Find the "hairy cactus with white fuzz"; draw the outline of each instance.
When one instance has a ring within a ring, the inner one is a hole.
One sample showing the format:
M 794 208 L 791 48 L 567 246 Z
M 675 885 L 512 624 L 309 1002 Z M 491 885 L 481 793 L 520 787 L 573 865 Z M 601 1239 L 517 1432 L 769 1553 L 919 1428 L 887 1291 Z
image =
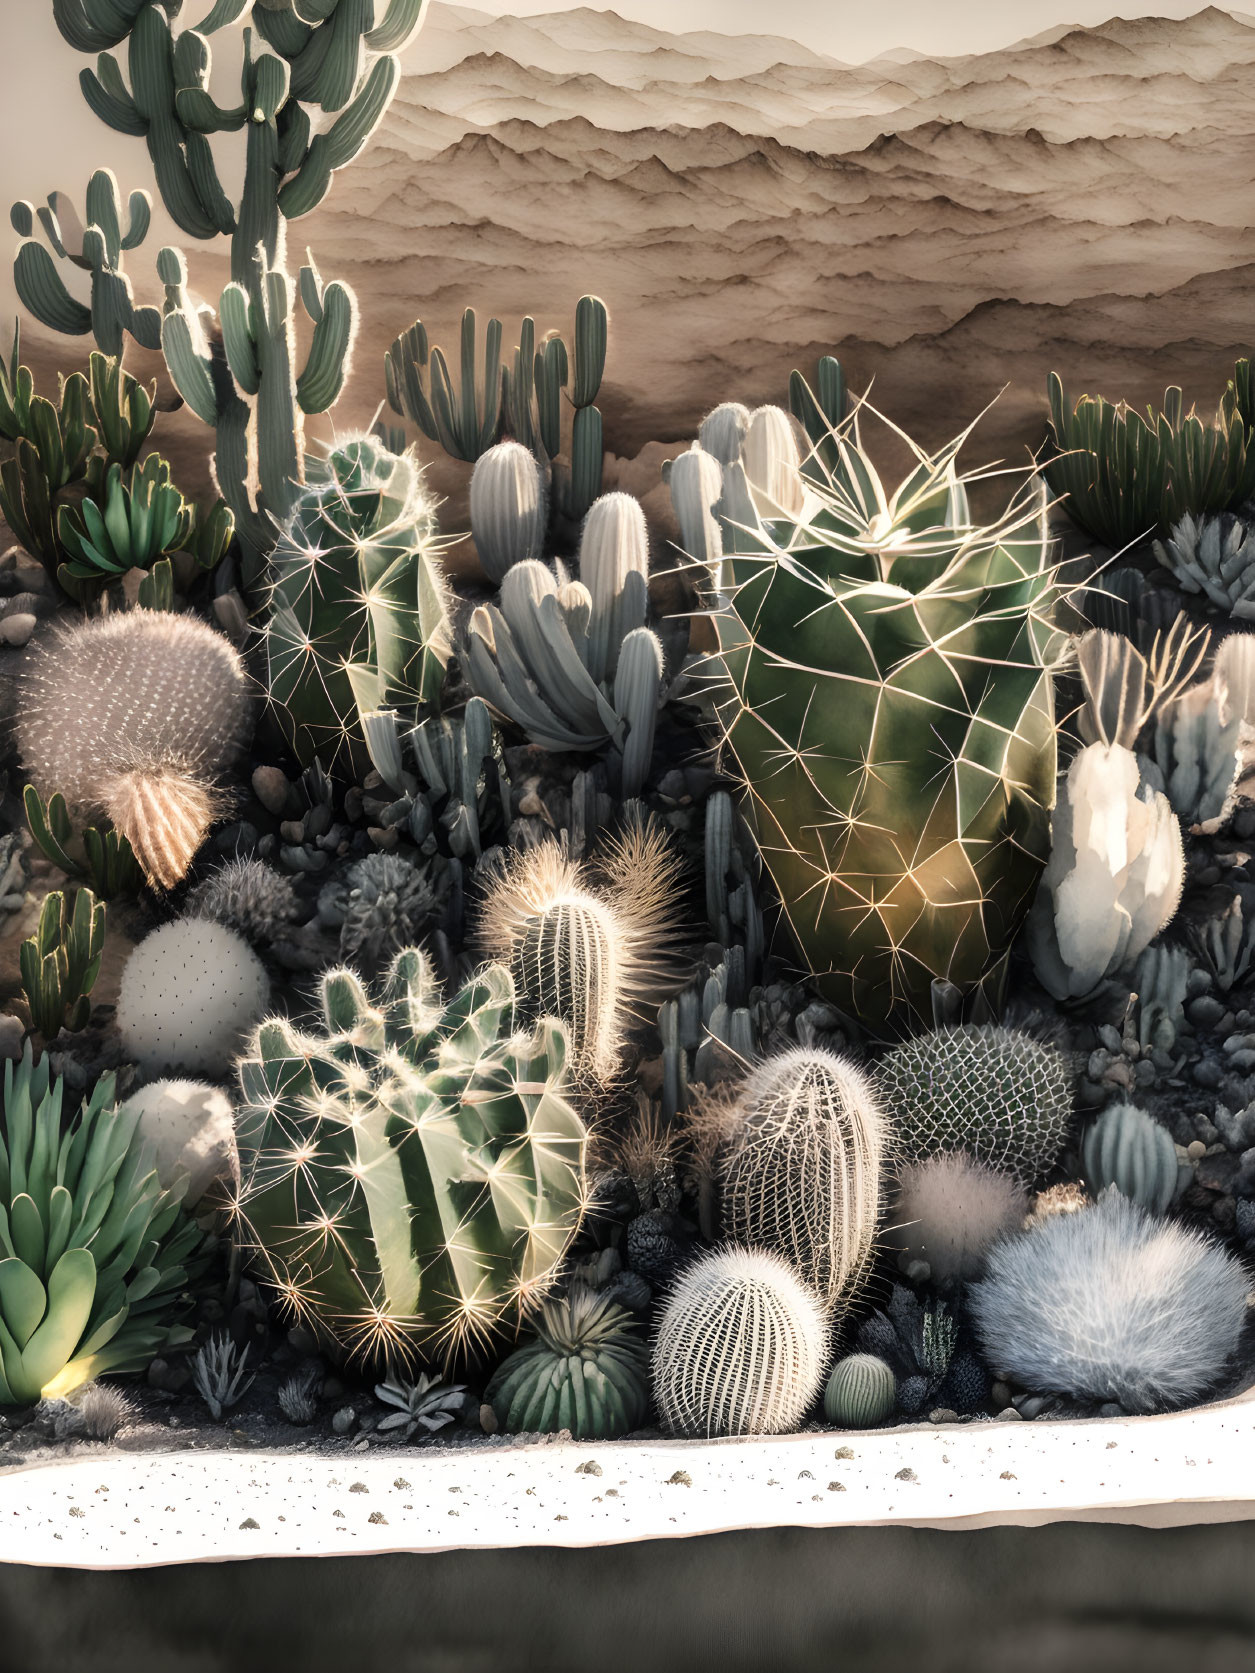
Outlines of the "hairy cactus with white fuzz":
M 980 1273 L 987 1250 L 1002 1237 L 1019 1228 L 1029 1208 L 1025 1192 L 1014 1179 L 962 1152 L 940 1153 L 919 1162 L 907 1163 L 900 1171 L 888 1241 L 907 1256 L 926 1263 L 937 1283 L 969 1282 Z
M 513 563 L 541 559 L 547 523 L 547 505 L 544 479 L 535 455 L 518 441 L 506 440 L 491 447 L 476 460 L 470 487 L 470 509 L 472 533 L 482 568 L 491 580 L 499 584 Z
M 60 793 L 78 822 L 107 820 L 127 839 L 151 883 L 169 889 L 184 876 L 223 801 L 218 778 L 245 741 L 249 723 L 248 681 L 240 656 L 227 640 L 195 617 L 148 609 L 85 620 L 43 643 L 19 682 L 16 736 L 24 767 L 44 802 Z
M 796 1428 L 819 1393 L 828 1356 L 829 1326 L 823 1303 L 782 1258 L 763 1250 L 716 1249 L 681 1274 L 668 1300 L 655 1339 L 652 1357 L 654 1396 L 663 1428 L 689 1438 L 783 1433 Z
M 226 1092 L 212 1085 L 188 1080 L 165 1079 L 152 1082 L 127 1097 L 127 1108 L 139 1116 L 138 1136 L 149 1146 L 162 1188 L 172 1190 L 184 1179 L 183 1206 L 193 1208 L 218 1184 L 225 1190 L 238 1185 L 240 1172 L 231 1099 Z
M 968 1292 L 975 1324 L 987 1361 L 997 1373 L 1030 1390 L 1119 1403 L 1135 1414 L 1185 1406 L 1215 1388 L 1240 1342 L 1247 1311 L 1248 1280 L 1239 1263 L 1218 1244 L 1178 1223 L 1160 1219 L 1109 1187 L 1096 1204 L 1032 1223 L 1029 1229 L 996 1245 L 989 1255 L 987 1276 Z
M 723 1229 L 735 1242 L 780 1253 L 813 1286 L 830 1310 L 847 1305 L 870 1260 L 880 1209 L 882 1168 L 889 1133 L 874 1086 L 854 1065 L 823 1049 L 800 1047 L 776 1055 L 756 1067 L 740 1089 L 734 1111 L 734 1135 L 724 1151 L 721 1168 Z
M 185 1069 L 213 1075 L 227 1074 L 242 1043 L 268 1003 L 270 983 L 264 966 L 242 936 L 220 924 L 205 919 L 189 918 L 167 923 L 144 938 L 129 955 L 122 974 L 117 1004 L 117 1026 L 128 1055 L 150 1070 Z

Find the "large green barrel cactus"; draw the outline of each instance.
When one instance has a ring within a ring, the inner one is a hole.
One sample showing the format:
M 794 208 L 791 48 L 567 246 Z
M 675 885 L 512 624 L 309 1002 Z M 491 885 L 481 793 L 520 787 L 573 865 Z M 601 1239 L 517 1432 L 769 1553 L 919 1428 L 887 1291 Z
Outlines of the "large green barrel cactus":
M 747 808 L 789 924 L 827 999 L 874 1026 L 930 1016 L 929 984 L 941 977 L 965 991 L 998 989 L 1007 953 L 1048 855 L 1056 760 L 1051 664 L 1060 642 L 1052 620 L 1058 589 L 1041 498 L 1025 490 L 989 525 L 974 520 L 956 458 L 963 436 L 930 457 L 915 448 L 916 467 L 894 493 L 887 492 L 861 444 L 857 410 L 807 462 L 804 496 L 750 480 L 751 450 L 725 468 L 724 505 L 741 508 L 726 532 L 715 619 L 730 688 L 720 714 L 747 786 Z
M 339 446 L 322 466 L 308 465 L 309 484 L 301 493 L 270 560 L 271 590 L 265 636 L 268 695 L 289 744 L 304 764 L 318 756 L 329 771 L 367 771 L 370 765 L 358 717 L 387 706 L 411 711 L 437 701 L 451 649 L 446 593 L 432 503 L 413 455 L 396 455 L 368 435 Z
M 303 1033 L 281 1018 L 263 1023 L 239 1072 L 245 1107 L 239 1123 L 244 1169 L 239 1205 L 242 1234 L 296 1315 L 353 1356 L 379 1364 L 423 1349 L 451 1360 L 513 1324 L 543 1295 L 582 1217 L 586 1128 L 563 1094 L 567 1040 L 560 1024 L 542 1019 L 530 1034 L 515 1034 L 515 992 L 505 967 L 488 965 L 445 1006 L 423 954 L 407 948 L 394 962 L 375 1003 L 351 970 L 336 970 L 322 980 L 322 1027 Z

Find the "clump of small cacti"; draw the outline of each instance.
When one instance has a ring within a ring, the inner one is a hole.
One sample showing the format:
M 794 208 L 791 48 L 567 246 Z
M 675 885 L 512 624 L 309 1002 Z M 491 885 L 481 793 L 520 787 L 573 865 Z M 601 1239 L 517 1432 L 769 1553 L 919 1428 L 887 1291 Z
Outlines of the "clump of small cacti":
M 830 1051 L 801 1047 L 772 1056 L 753 1070 L 741 1088 L 721 1169 L 722 1230 L 734 1241 L 783 1255 L 832 1310 L 846 1306 L 866 1269 L 877 1230 L 888 1127 L 873 1083 L 853 1065 Z
M 238 1404 L 255 1380 L 257 1369 L 250 1367 L 247 1347 L 242 1347 L 227 1335 L 218 1332 L 200 1346 L 192 1360 L 192 1378 L 195 1389 L 205 1402 L 213 1419 L 220 1420 L 226 1412 Z
M 622 836 L 605 844 L 594 862 L 572 861 L 559 844 L 550 842 L 506 857 L 489 880 L 480 911 L 480 950 L 511 968 L 518 989 L 535 1015 L 555 1015 L 569 1025 L 575 1070 L 603 1079 L 616 1070 L 630 1016 L 674 981 L 667 954 L 674 937 L 679 861 L 661 827 L 631 823 Z
M 1021 1032 L 996 1025 L 967 1025 L 936 1030 L 901 1044 L 884 1058 L 876 1080 L 904 1159 L 915 1161 L 938 1153 L 962 1150 L 1028 1186 L 1047 1170 L 1059 1155 L 1068 1134 L 1073 1106 L 1071 1075 L 1060 1051 Z
M 276 1398 L 280 1410 L 287 1421 L 297 1426 L 305 1426 L 313 1422 L 317 1415 L 319 1395 L 322 1379 L 320 1371 L 316 1367 L 302 1369 L 291 1374 L 279 1387 Z
M 268 618 L 264 632 L 268 697 L 286 739 L 303 766 L 318 756 L 328 773 L 356 778 L 369 766 L 359 716 L 388 706 L 414 713 L 438 699 L 451 646 L 447 599 L 432 503 L 413 455 L 396 456 L 371 436 L 338 445 L 323 467 L 308 466 L 308 481 L 271 556 Z
M 367 856 L 347 869 L 343 920 L 340 929 L 340 956 L 371 977 L 402 948 L 416 944 L 439 910 L 439 901 L 426 870 L 399 854 L 379 853 Z
M 830 1374 L 824 1392 L 824 1413 L 829 1422 L 845 1428 L 870 1428 L 888 1420 L 896 1405 L 897 1385 L 893 1369 L 883 1360 L 872 1354 L 856 1353 L 839 1359 Z
M 1110 1106 L 1088 1127 L 1081 1141 L 1081 1171 L 1086 1185 L 1095 1196 L 1110 1186 L 1151 1213 L 1164 1213 L 1177 1191 L 1179 1171 L 1175 1145 L 1167 1129 L 1145 1112 L 1128 1102 Z
M 674 1285 L 657 1330 L 652 1353 L 653 1393 L 663 1427 L 672 1433 L 693 1438 L 735 1435 L 782 1433 L 796 1428 L 820 1390 L 828 1354 L 829 1327 L 823 1302 L 782 1259 L 764 1250 L 715 1250 L 685 1270 Z
M 292 881 L 261 860 L 241 857 L 218 867 L 190 891 L 185 907 L 185 915 L 209 919 L 237 932 L 251 943 L 265 945 L 278 939 L 299 914 L 299 904 Z
M 855 1339 L 859 1351 L 885 1359 L 897 1378 L 897 1407 L 909 1417 L 926 1408 L 942 1388 L 952 1369 L 959 1343 L 959 1324 L 943 1301 L 923 1301 L 906 1286 L 894 1285 L 886 1308 L 874 1312 L 860 1322 Z
M 1021 1224 L 1028 1208 L 1026 1193 L 1014 1178 L 974 1159 L 964 1151 L 942 1152 L 918 1162 L 905 1164 L 899 1171 L 888 1239 L 909 1262 L 926 1265 L 930 1278 L 941 1284 L 968 1282 L 979 1274 L 988 1247 Z
M 44 897 L 35 934 L 23 942 L 18 952 L 23 989 L 34 1031 L 46 1040 L 53 1040 L 63 1027 L 72 1033 L 85 1027 L 91 1015 L 91 994 L 103 957 L 107 908 L 87 889 L 76 890 L 72 904 L 68 895 L 56 890 Z
M 567 1040 L 559 1023 L 542 1019 L 530 1034 L 517 1032 L 514 983 L 507 969 L 489 965 L 446 1004 L 422 953 L 412 948 L 400 953 L 373 1001 L 352 971 L 332 971 L 321 984 L 322 1021 L 302 1031 L 277 1017 L 261 1025 L 239 1070 L 244 1104 L 238 1122 L 247 1165 L 237 1204 L 241 1240 L 269 1274 L 286 1306 L 314 1331 L 368 1362 L 396 1364 L 422 1347 L 454 1357 L 518 1323 L 545 1293 L 581 1221 L 585 1200 L 583 1122 L 564 1097 Z
M 535 1322 L 536 1339 L 515 1350 L 498 1368 L 484 1393 L 503 1431 L 512 1433 L 569 1431 L 576 1440 L 611 1440 L 642 1426 L 648 1409 L 648 1344 L 628 1312 L 608 1298 L 579 1287 L 568 1296 L 546 1300 Z
M 987 1274 L 968 1294 L 983 1352 L 996 1372 L 1027 1389 L 1120 1404 L 1132 1413 L 1165 1410 L 1189 1403 L 1216 1387 L 1238 1345 L 1247 1313 L 1247 1279 L 1240 1264 L 1219 1245 L 1183 1225 L 1154 1215 L 1110 1188 L 1094 1205 L 1034 1222 L 1028 1230 L 997 1245 L 990 1253 Z
M 245 739 L 249 720 L 248 684 L 241 658 L 226 639 L 195 618 L 161 611 L 139 610 L 85 620 L 45 643 L 20 681 L 17 743 L 36 792 L 46 801 L 59 794 L 76 818 L 106 820 L 126 839 L 151 882 L 169 888 L 183 877 L 223 802 L 218 779 Z
M 117 1003 L 117 1026 L 128 1054 L 147 1068 L 162 1070 L 176 1068 L 217 1075 L 227 1074 L 250 1028 L 257 1022 L 269 999 L 270 982 L 263 964 L 241 935 L 207 919 L 187 918 L 167 923 L 145 937 L 129 955 L 122 974 Z

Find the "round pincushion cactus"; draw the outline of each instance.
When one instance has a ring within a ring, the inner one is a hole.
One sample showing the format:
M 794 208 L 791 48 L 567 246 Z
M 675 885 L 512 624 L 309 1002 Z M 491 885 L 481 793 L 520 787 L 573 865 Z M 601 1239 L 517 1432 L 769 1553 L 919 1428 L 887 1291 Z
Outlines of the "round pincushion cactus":
M 801 1046 L 772 1057 L 754 1069 L 742 1087 L 736 1105 L 736 1132 L 724 1155 L 721 1170 L 723 1227 L 737 1243 L 779 1252 L 816 1289 L 830 1308 L 848 1300 L 870 1257 L 879 1214 L 887 1127 L 873 1085 L 858 1069 L 832 1052 Z
M 904 1043 L 886 1056 L 879 1069 L 877 1083 L 903 1157 L 911 1162 L 934 1154 L 964 1151 L 1028 1186 L 1051 1166 L 1064 1146 L 1072 1116 L 1072 1084 L 1068 1066 L 1059 1051 L 1020 1032 L 994 1025 L 967 1025 L 933 1031 Z
M 687 1269 L 678 1279 L 659 1324 L 652 1355 L 654 1395 L 663 1427 L 675 1434 L 694 1437 L 784 1433 L 797 1427 L 820 1390 L 828 1351 L 828 1320 L 820 1299 L 779 1256 L 763 1251 L 732 1248 L 713 1252 Z
M 190 918 L 167 923 L 147 936 L 131 953 L 123 970 L 117 1004 L 117 1025 L 127 1052 L 147 1068 L 161 1070 L 177 1068 L 213 1075 L 227 1074 L 247 1034 L 261 1015 L 269 999 L 270 980 L 259 958 L 238 933 L 210 920 Z
M 535 1323 L 537 1338 L 518 1349 L 501 1364 L 484 1393 L 504 1431 L 552 1433 L 566 1428 L 576 1440 L 611 1440 L 641 1426 L 648 1410 L 648 1348 L 627 1311 L 608 1298 L 580 1289 L 568 1297 L 545 1301 Z
M 883 1422 L 891 1415 L 895 1407 L 897 1387 L 893 1369 L 882 1359 L 872 1354 L 856 1353 L 839 1359 L 828 1380 L 824 1395 L 824 1413 L 830 1422 L 847 1428 L 869 1428 Z

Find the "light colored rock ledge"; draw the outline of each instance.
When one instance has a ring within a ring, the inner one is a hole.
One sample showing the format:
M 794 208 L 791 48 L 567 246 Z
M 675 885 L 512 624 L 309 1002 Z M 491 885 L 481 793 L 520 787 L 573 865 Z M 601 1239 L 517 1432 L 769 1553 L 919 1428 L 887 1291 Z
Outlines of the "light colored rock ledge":
M 11 1470 L 0 1477 L 0 1562 L 106 1569 L 243 1558 L 529 1546 L 577 1547 L 774 1526 L 888 1526 L 955 1528 L 1086 1520 L 1164 1527 L 1255 1516 L 1255 1405 L 1239 1403 L 1151 1419 L 1060 1423 L 1005 1422 L 737 1441 L 573 1444 L 348 1453 L 338 1459 L 301 1454 L 216 1452 L 103 1457 Z

